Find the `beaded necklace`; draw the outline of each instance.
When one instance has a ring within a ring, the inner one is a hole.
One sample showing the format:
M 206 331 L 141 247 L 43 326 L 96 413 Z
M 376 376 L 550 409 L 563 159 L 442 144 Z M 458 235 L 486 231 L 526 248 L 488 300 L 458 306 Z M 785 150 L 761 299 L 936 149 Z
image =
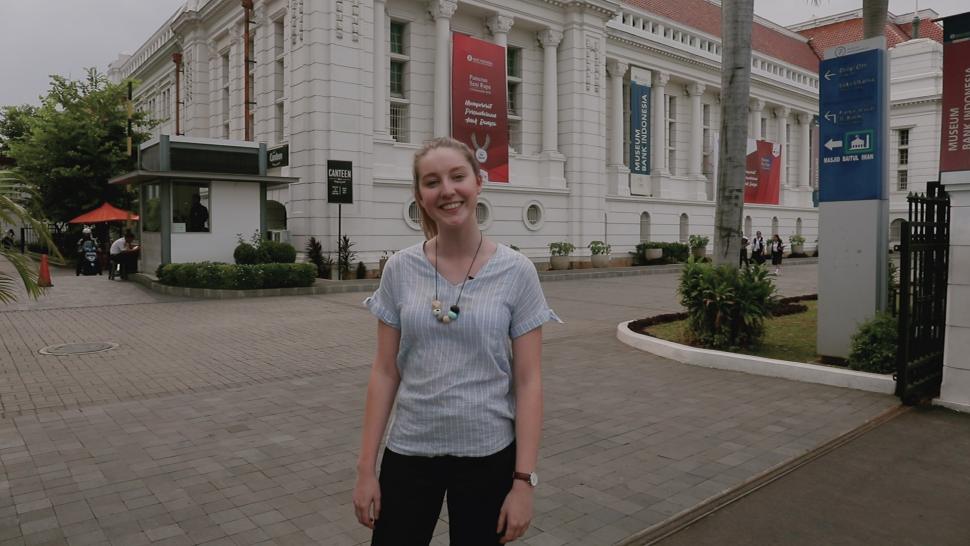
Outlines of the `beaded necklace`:
M 435 273 L 435 295 L 432 304 L 432 313 L 439 322 L 447 324 L 458 319 L 460 311 L 459 304 L 460 300 L 465 284 L 470 277 L 470 273 L 480 251 L 483 241 L 483 233 L 480 231 L 480 240 L 478 246 L 461 285 L 458 297 L 454 305 L 450 307 L 449 312 L 445 313 L 442 310 L 442 303 L 438 297 L 438 269 L 437 271 L 438 256 L 437 251 L 438 245 L 435 243 L 435 259 L 434 263 Z

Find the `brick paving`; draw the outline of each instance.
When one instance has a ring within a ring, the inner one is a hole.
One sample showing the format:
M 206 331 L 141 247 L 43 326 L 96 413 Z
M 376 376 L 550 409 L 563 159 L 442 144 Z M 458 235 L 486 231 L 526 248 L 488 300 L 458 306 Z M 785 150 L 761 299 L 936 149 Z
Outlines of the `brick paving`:
M 75 277 L 57 269 L 54 289 L 41 302 L 22 302 L 0 308 L 0 546 L 19 544 L 366 544 L 370 534 L 354 520 L 350 503 L 366 381 L 373 349 L 374 321 L 360 305 L 363 293 L 219 301 L 194 301 L 158 295 L 137 286 L 96 277 Z M 675 274 L 545 283 L 548 300 L 568 324 L 546 327 L 544 353 L 546 412 L 534 525 L 521 543 L 533 545 L 610 544 L 692 506 L 866 421 L 897 402 L 889 396 L 681 365 L 625 347 L 613 337 L 617 322 L 678 309 Z M 67 357 L 39 355 L 44 345 L 77 341 L 112 341 L 120 345 L 110 352 Z M 814 292 L 816 265 L 789 267 L 777 282 L 785 295 Z M 443 513 L 434 544 L 447 544 L 447 513 Z

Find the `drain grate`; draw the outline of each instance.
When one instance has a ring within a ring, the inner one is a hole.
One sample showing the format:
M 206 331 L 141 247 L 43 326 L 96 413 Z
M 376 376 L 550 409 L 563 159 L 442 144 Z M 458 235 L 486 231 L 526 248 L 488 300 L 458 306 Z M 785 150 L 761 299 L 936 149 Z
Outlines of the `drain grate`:
M 39 350 L 40 354 L 59 356 L 65 356 L 74 355 L 95 353 L 108 351 L 118 347 L 118 343 L 106 342 L 83 342 L 79 343 L 73 343 L 54 345 L 50 345 Z

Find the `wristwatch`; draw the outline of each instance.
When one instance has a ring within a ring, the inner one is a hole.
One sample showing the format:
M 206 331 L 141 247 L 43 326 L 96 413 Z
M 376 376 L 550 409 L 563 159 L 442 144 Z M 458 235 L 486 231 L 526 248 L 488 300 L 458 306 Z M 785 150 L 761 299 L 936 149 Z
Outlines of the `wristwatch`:
M 530 473 L 514 472 L 512 477 L 515 479 L 526 481 L 530 486 L 535 487 L 538 485 L 539 481 L 537 473 L 533 472 Z

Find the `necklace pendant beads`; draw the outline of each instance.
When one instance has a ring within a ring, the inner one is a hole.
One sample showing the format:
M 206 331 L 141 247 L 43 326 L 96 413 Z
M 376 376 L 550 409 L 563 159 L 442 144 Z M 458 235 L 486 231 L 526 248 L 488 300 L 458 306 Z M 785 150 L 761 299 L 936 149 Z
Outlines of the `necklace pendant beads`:
M 471 270 L 482 246 L 484 235 L 480 232 L 480 241 L 461 285 L 456 303 L 450 307 L 447 313 L 444 312 L 442 303 L 438 298 L 438 294 L 437 245 L 435 245 L 435 258 L 434 262 L 435 276 L 435 296 L 431 303 L 433 316 L 441 323 L 447 324 L 458 319 L 460 312 L 459 303 L 466 283 L 470 276 Z

